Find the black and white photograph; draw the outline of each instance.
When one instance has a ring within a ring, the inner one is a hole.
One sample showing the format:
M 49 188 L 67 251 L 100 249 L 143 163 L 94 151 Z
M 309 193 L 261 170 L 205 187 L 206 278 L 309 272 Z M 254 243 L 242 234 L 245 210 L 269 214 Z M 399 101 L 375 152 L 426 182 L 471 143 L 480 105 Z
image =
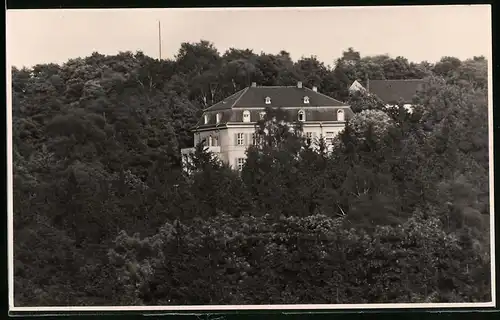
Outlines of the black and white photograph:
M 493 184 L 493 129 L 491 5 L 435 5 L 423 6 L 295 7 L 130 9 L 85 9 L 7 10 L 7 75 L 9 303 L 10 311 L 119 310 L 276 310 L 494 307 L 496 301 Z

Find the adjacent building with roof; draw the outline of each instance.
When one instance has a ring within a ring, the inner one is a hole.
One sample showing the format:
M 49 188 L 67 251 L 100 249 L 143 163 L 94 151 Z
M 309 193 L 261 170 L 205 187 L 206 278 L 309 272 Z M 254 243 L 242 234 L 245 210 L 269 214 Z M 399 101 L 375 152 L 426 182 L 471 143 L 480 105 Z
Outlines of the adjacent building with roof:
M 235 93 L 221 101 L 203 110 L 203 115 L 193 130 L 194 134 L 194 146 L 204 140 L 207 148 L 222 160 L 236 169 L 241 169 L 246 159 L 246 150 L 248 146 L 255 143 L 255 124 L 266 115 L 264 111 L 267 107 L 280 108 L 288 113 L 288 118 L 303 122 L 303 131 L 307 138 L 312 139 L 323 137 L 330 145 L 333 139 L 345 126 L 345 121 L 354 114 L 349 106 L 319 92 L 315 86 L 311 89 L 303 86 L 299 81 L 296 86 L 257 86 L 255 82 L 249 87 Z M 181 149 L 183 156 L 193 152 L 194 148 Z
M 411 110 L 413 100 L 417 93 L 425 88 L 426 81 L 422 79 L 387 80 L 370 80 L 368 79 L 366 83 L 366 88 L 358 81 L 354 81 L 349 89 L 351 92 L 356 91 L 366 91 L 376 96 L 384 102 L 387 107 L 395 107 L 399 102 L 403 103 L 405 107 Z

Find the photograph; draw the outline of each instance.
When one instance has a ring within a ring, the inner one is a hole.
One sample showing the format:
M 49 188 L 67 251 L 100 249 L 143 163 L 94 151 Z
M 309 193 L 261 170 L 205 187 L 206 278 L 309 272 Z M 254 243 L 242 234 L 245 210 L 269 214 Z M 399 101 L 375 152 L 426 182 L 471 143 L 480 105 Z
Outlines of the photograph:
M 496 307 L 493 169 L 492 26 L 490 5 L 432 5 L 414 6 L 303 7 L 7 10 L 7 134 L 9 311 L 234 310 L 301 310 Z

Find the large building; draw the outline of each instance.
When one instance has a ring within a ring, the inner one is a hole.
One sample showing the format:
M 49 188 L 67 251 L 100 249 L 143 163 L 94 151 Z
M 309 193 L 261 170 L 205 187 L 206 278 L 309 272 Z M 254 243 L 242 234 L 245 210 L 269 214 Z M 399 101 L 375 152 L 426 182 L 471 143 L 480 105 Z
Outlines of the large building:
M 346 119 L 353 115 L 351 108 L 345 104 L 321 93 L 314 86 L 312 89 L 304 87 L 300 81 L 296 86 L 257 86 L 255 82 L 250 86 L 203 110 L 202 117 L 193 130 L 195 147 L 200 141 L 205 140 L 205 145 L 223 161 L 237 169 L 241 169 L 246 159 L 245 152 L 249 145 L 254 143 L 255 124 L 266 115 L 264 110 L 268 107 L 281 109 L 288 113 L 289 119 L 294 119 L 303 122 L 303 131 L 307 138 L 315 138 L 324 137 L 327 143 L 331 143 L 333 138 L 344 128 Z M 194 148 L 181 149 L 183 156 L 193 152 Z

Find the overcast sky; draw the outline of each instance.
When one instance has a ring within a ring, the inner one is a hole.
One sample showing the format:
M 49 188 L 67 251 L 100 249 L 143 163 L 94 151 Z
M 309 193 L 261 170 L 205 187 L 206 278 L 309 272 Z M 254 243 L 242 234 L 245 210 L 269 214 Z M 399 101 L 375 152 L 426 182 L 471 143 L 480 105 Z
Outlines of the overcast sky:
M 249 48 L 257 52 L 277 53 L 283 49 L 291 53 L 292 59 L 296 60 L 303 56 L 315 55 L 322 61 L 330 65 L 349 47 L 354 47 L 362 56 L 387 53 L 393 56 L 403 56 L 412 61 L 436 61 L 446 55 L 464 59 L 479 55 L 491 56 L 491 22 L 490 5 L 472 6 L 449 6 L 318 8 L 202 9 L 167 9 L 75 10 L 7 10 L 7 43 L 8 63 L 19 67 L 51 62 L 62 63 L 72 58 L 89 56 L 94 51 L 105 54 L 115 54 L 121 51 L 141 51 L 150 56 L 158 58 L 158 21 L 161 21 L 162 58 L 171 58 L 176 54 L 182 42 L 196 42 L 202 39 L 212 41 L 222 54 L 229 47 L 245 49 Z

